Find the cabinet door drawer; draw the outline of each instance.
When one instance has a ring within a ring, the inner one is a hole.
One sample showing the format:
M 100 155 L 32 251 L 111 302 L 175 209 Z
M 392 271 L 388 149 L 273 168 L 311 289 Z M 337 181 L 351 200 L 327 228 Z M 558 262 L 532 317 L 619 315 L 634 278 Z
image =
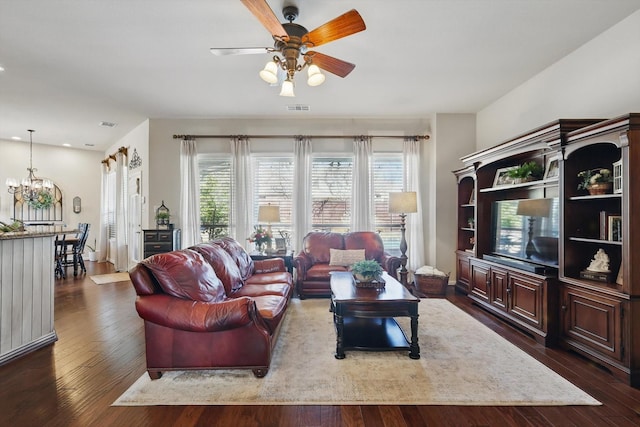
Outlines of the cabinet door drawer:
M 154 242 L 158 241 L 158 233 L 156 232 L 146 232 L 145 230 L 144 235 L 144 241 L 147 242 Z
M 544 280 L 537 278 L 515 273 L 511 273 L 509 277 L 509 289 L 511 296 L 511 314 L 528 323 L 542 330 L 546 330 L 544 323 L 545 302 L 544 295 Z
M 172 251 L 172 246 L 171 242 L 157 242 L 155 243 L 145 243 L 145 244 L 144 248 L 145 252 L 151 252 L 156 253 L 167 252 Z
M 173 232 L 171 231 L 158 231 L 157 234 L 157 240 L 161 242 L 172 242 L 173 238 Z
M 490 267 L 487 265 L 475 259 L 470 259 L 470 278 L 471 294 L 481 300 L 489 302 L 490 282 Z
M 565 339 L 590 348 L 617 360 L 622 360 L 623 355 L 621 345 L 622 329 L 622 301 L 571 287 L 565 287 L 563 291 L 563 334 Z

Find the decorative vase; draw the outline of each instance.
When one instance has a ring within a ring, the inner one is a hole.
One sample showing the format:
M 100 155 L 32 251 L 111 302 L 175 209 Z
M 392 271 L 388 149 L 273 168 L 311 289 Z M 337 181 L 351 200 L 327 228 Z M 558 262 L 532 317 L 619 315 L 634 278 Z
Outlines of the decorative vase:
M 600 195 L 610 193 L 612 188 L 612 183 L 610 182 L 606 182 L 602 183 L 596 183 L 592 184 L 587 188 L 590 195 Z
M 265 254 L 266 247 L 266 243 L 262 242 L 255 242 L 255 249 L 257 253 L 261 254 Z
M 367 276 L 357 273 L 355 273 L 354 276 L 357 280 L 361 282 L 366 283 L 372 282 L 375 278 L 374 276 Z

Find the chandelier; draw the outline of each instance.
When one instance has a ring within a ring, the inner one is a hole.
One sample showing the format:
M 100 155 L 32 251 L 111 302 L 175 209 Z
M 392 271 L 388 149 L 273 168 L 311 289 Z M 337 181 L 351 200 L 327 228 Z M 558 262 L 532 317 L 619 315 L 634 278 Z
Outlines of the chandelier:
M 32 137 L 34 130 L 27 130 L 30 134 L 30 161 L 28 170 L 29 174 L 27 178 L 23 179 L 19 185 L 18 182 L 15 178 L 7 178 L 6 183 L 9 194 L 14 194 L 17 198 L 21 199 L 31 204 L 38 203 L 39 200 L 43 198 L 49 198 L 52 192 L 54 186 L 52 180 L 37 178 L 34 173 L 37 169 L 32 167 L 32 148 L 33 144 Z

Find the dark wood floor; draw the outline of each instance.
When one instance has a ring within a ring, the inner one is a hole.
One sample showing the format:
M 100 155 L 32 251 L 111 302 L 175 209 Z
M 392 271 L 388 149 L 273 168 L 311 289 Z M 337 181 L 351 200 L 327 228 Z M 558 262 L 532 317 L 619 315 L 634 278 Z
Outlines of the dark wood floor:
M 56 282 L 55 299 L 55 326 L 60 340 L 55 344 L 0 367 L 0 426 L 302 426 L 635 426 L 640 425 L 640 391 L 627 386 L 599 367 L 573 354 L 560 350 L 546 348 L 470 304 L 464 296 L 451 293 L 448 299 L 486 325 L 602 402 L 603 406 L 526 407 L 393 406 L 208 406 L 110 407 L 111 403 L 145 372 L 143 326 L 134 309 L 135 292 L 129 282 L 98 286 L 89 279 L 89 275 L 112 272 L 110 264 L 87 263 L 88 275 L 76 278 L 72 276 Z

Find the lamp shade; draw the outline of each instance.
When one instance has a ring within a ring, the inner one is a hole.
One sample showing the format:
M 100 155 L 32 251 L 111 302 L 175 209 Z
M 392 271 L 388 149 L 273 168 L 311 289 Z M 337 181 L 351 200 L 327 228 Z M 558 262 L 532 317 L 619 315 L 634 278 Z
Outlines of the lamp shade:
M 265 65 L 264 69 L 259 72 L 260 77 L 266 82 L 272 84 L 276 83 L 278 81 L 277 72 L 277 65 L 274 61 L 270 61 Z
M 522 200 L 518 201 L 517 210 L 516 214 L 523 216 L 548 217 L 550 215 L 552 199 L 529 199 L 527 200 Z
M 259 206 L 258 217 L 258 222 L 265 223 L 280 223 L 280 211 L 279 206 L 268 205 Z
M 417 212 L 417 192 L 396 192 L 394 193 L 389 193 L 389 213 L 413 213 Z
M 317 86 L 321 84 L 325 81 L 325 75 L 321 73 L 321 72 L 318 66 L 313 64 L 308 67 L 308 78 L 307 82 L 309 86 Z
M 282 83 L 282 86 L 281 91 L 279 95 L 282 96 L 293 97 L 295 96 L 294 91 L 294 86 L 292 81 L 288 79 Z

